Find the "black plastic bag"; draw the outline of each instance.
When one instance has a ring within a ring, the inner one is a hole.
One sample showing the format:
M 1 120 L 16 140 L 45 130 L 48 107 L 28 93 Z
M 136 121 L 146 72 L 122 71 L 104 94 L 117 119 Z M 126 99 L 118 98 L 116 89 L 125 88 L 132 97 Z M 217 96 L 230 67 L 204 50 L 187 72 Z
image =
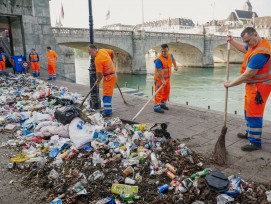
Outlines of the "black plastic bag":
M 54 115 L 58 122 L 59 122 L 65 125 L 71 122 L 74 118 L 79 116 L 81 112 L 81 109 L 78 108 L 74 106 L 70 105 L 71 106 L 66 106 L 59 108 L 55 111 Z

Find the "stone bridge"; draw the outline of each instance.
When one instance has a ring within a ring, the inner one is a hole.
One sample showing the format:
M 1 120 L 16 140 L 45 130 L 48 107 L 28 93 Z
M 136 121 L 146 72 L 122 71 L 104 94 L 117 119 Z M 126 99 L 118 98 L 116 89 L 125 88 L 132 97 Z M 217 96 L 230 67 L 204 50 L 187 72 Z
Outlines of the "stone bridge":
M 225 36 L 220 36 L 197 34 L 166 33 L 158 32 L 147 32 L 143 30 L 126 31 L 118 30 L 110 30 L 94 29 L 94 41 L 98 48 L 109 48 L 114 50 L 116 54 L 116 62 L 119 72 L 136 73 L 138 74 L 146 72 L 146 54 L 148 54 L 151 49 L 159 53 L 161 44 L 165 43 L 169 44 L 170 50 L 174 55 L 178 65 L 184 67 L 213 67 L 215 62 L 226 62 L 227 57 Z M 58 44 L 86 51 L 90 40 L 89 29 L 71 28 L 51 28 Z M 242 55 L 232 49 L 231 62 L 240 62 L 242 59 Z

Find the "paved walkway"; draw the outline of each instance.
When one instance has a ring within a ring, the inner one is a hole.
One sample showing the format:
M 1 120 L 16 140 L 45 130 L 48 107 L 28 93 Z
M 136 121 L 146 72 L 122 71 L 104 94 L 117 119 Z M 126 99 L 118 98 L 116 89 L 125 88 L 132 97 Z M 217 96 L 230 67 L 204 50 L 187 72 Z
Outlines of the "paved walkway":
M 149 122 L 169 122 L 170 124 L 168 130 L 173 138 L 183 139 L 187 146 L 193 150 L 206 156 L 212 155 L 213 150 L 221 131 L 223 125 L 224 115 L 222 112 L 214 111 L 190 106 L 180 105 L 169 103 L 169 110 L 164 114 L 155 113 L 152 109 L 153 106 L 151 102 L 143 111 L 136 120 L 136 122 L 146 123 Z M 241 116 L 237 116 L 232 114 L 228 114 L 228 119 L 227 123 L 228 131 L 226 135 L 227 163 L 223 166 L 213 166 L 212 168 L 220 170 L 227 175 L 235 174 L 240 174 L 241 177 L 247 180 L 266 183 L 271 181 L 271 121 L 265 121 L 263 139 L 263 148 L 264 149 L 249 153 L 241 151 L 240 147 L 248 143 L 246 140 L 237 138 L 236 134 L 239 132 L 244 132 L 245 126 L 245 122 Z M 122 118 L 123 119 L 131 120 L 135 115 L 147 101 L 148 99 L 144 97 L 133 96 L 128 94 L 123 94 L 127 102 L 134 106 L 129 106 L 124 104 L 120 95 L 117 89 L 115 89 L 113 100 L 113 116 Z M 54 81 L 53 83 L 58 86 L 64 86 L 68 87 L 70 91 L 80 93 L 85 95 L 89 90 L 89 87 L 86 86 L 59 81 Z

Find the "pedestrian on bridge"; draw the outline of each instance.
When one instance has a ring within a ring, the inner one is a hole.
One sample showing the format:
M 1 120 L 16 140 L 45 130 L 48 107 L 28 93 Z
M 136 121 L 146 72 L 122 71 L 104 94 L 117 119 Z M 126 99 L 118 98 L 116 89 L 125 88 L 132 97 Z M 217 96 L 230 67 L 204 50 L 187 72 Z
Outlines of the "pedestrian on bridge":
M 112 98 L 114 87 L 116 83 L 117 79 L 115 68 L 113 62 L 114 58 L 114 54 L 113 50 L 107 49 L 98 49 L 95 45 L 91 44 L 88 48 L 88 52 L 91 57 L 94 58 L 95 68 L 96 66 L 97 79 L 95 83 L 97 85 L 101 84 L 100 83 L 102 79 L 103 81 L 103 103 L 104 107 L 103 114 L 104 117 L 108 117 L 112 115 Z
M 174 70 L 176 71 L 178 70 L 174 56 L 169 52 L 169 49 L 167 44 L 162 44 L 161 47 L 161 53 L 160 53 L 155 61 L 155 70 L 154 74 L 155 88 L 155 92 L 159 89 L 162 84 L 164 85 L 158 93 L 156 94 L 154 102 L 154 111 L 160 113 L 164 113 L 164 110 L 168 110 L 169 109 L 166 103 L 168 101 L 170 92 L 170 78 L 172 71 L 172 63 L 174 66 Z
M 58 55 L 54 50 L 53 51 L 49 45 L 47 48 L 47 52 L 46 54 L 48 62 L 48 76 L 49 74 L 48 80 L 56 80 L 56 63 L 58 56 Z
M 258 150 L 262 148 L 262 140 L 261 140 L 263 124 L 263 117 L 265 106 L 271 90 L 271 77 L 270 66 L 271 46 L 267 39 L 260 37 L 257 32 L 253 27 L 247 27 L 242 31 L 241 36 L 243 43 L 238 42 L 233 39 L 231 35 L 227 37 L 227 41 L 238 50 L 244 53 L 244 59 L 240 69 L 240 74 L 237 78 L 230 82 L 226 81 L 224 84 L 225 87 L 231 87 L 239 85 L 245 82 L 245 99 L 244 112 L 247 125 L 246 133 L 238 133 L 237 135 L 239 138 L 248 139 L 249 143 L 241 148 L 244 151 L 251 151 Z
M 33 77 L 38 77 L 40 74 L 39 56 L 35 49 L 33 48 L 32 48 L 30 53 L 29 55 L 29 59 L 31 66 Z
M 6 60 L 7 56 L 5 52 L 4 52 L 2 48 L 0 48 L 0 75 L 5 74 L 6 66 Z

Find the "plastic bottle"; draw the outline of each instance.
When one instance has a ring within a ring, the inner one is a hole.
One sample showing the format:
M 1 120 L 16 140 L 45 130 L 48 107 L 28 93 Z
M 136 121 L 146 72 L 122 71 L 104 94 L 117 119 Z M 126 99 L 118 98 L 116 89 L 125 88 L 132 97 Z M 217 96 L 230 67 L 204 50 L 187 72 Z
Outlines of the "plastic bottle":
M 209 174 L 210 174 L 211 170 L 212 169 L 207 168 L 203 170 L 193 174 L 191 176 L 192 179 L 199 178 L 203 177 Z
M 128 201 L 132 202 L 134 200 L 134 196 L 130 194 L 120 194 L 120 197 L 121 201 L 125 201 L 130 202 Z
M 151 155 L 151 162 L 154 166 L 155 167 L 159 166 L 158 165 L 158 161 L 154 152 L 152 152 Z
M 139 146 L 138 149 L 138 157 L 140 162 L 144 162 L 145 160 L 146 159 L 144 155 L 145 155 L 144 148 L 143 146 Z

